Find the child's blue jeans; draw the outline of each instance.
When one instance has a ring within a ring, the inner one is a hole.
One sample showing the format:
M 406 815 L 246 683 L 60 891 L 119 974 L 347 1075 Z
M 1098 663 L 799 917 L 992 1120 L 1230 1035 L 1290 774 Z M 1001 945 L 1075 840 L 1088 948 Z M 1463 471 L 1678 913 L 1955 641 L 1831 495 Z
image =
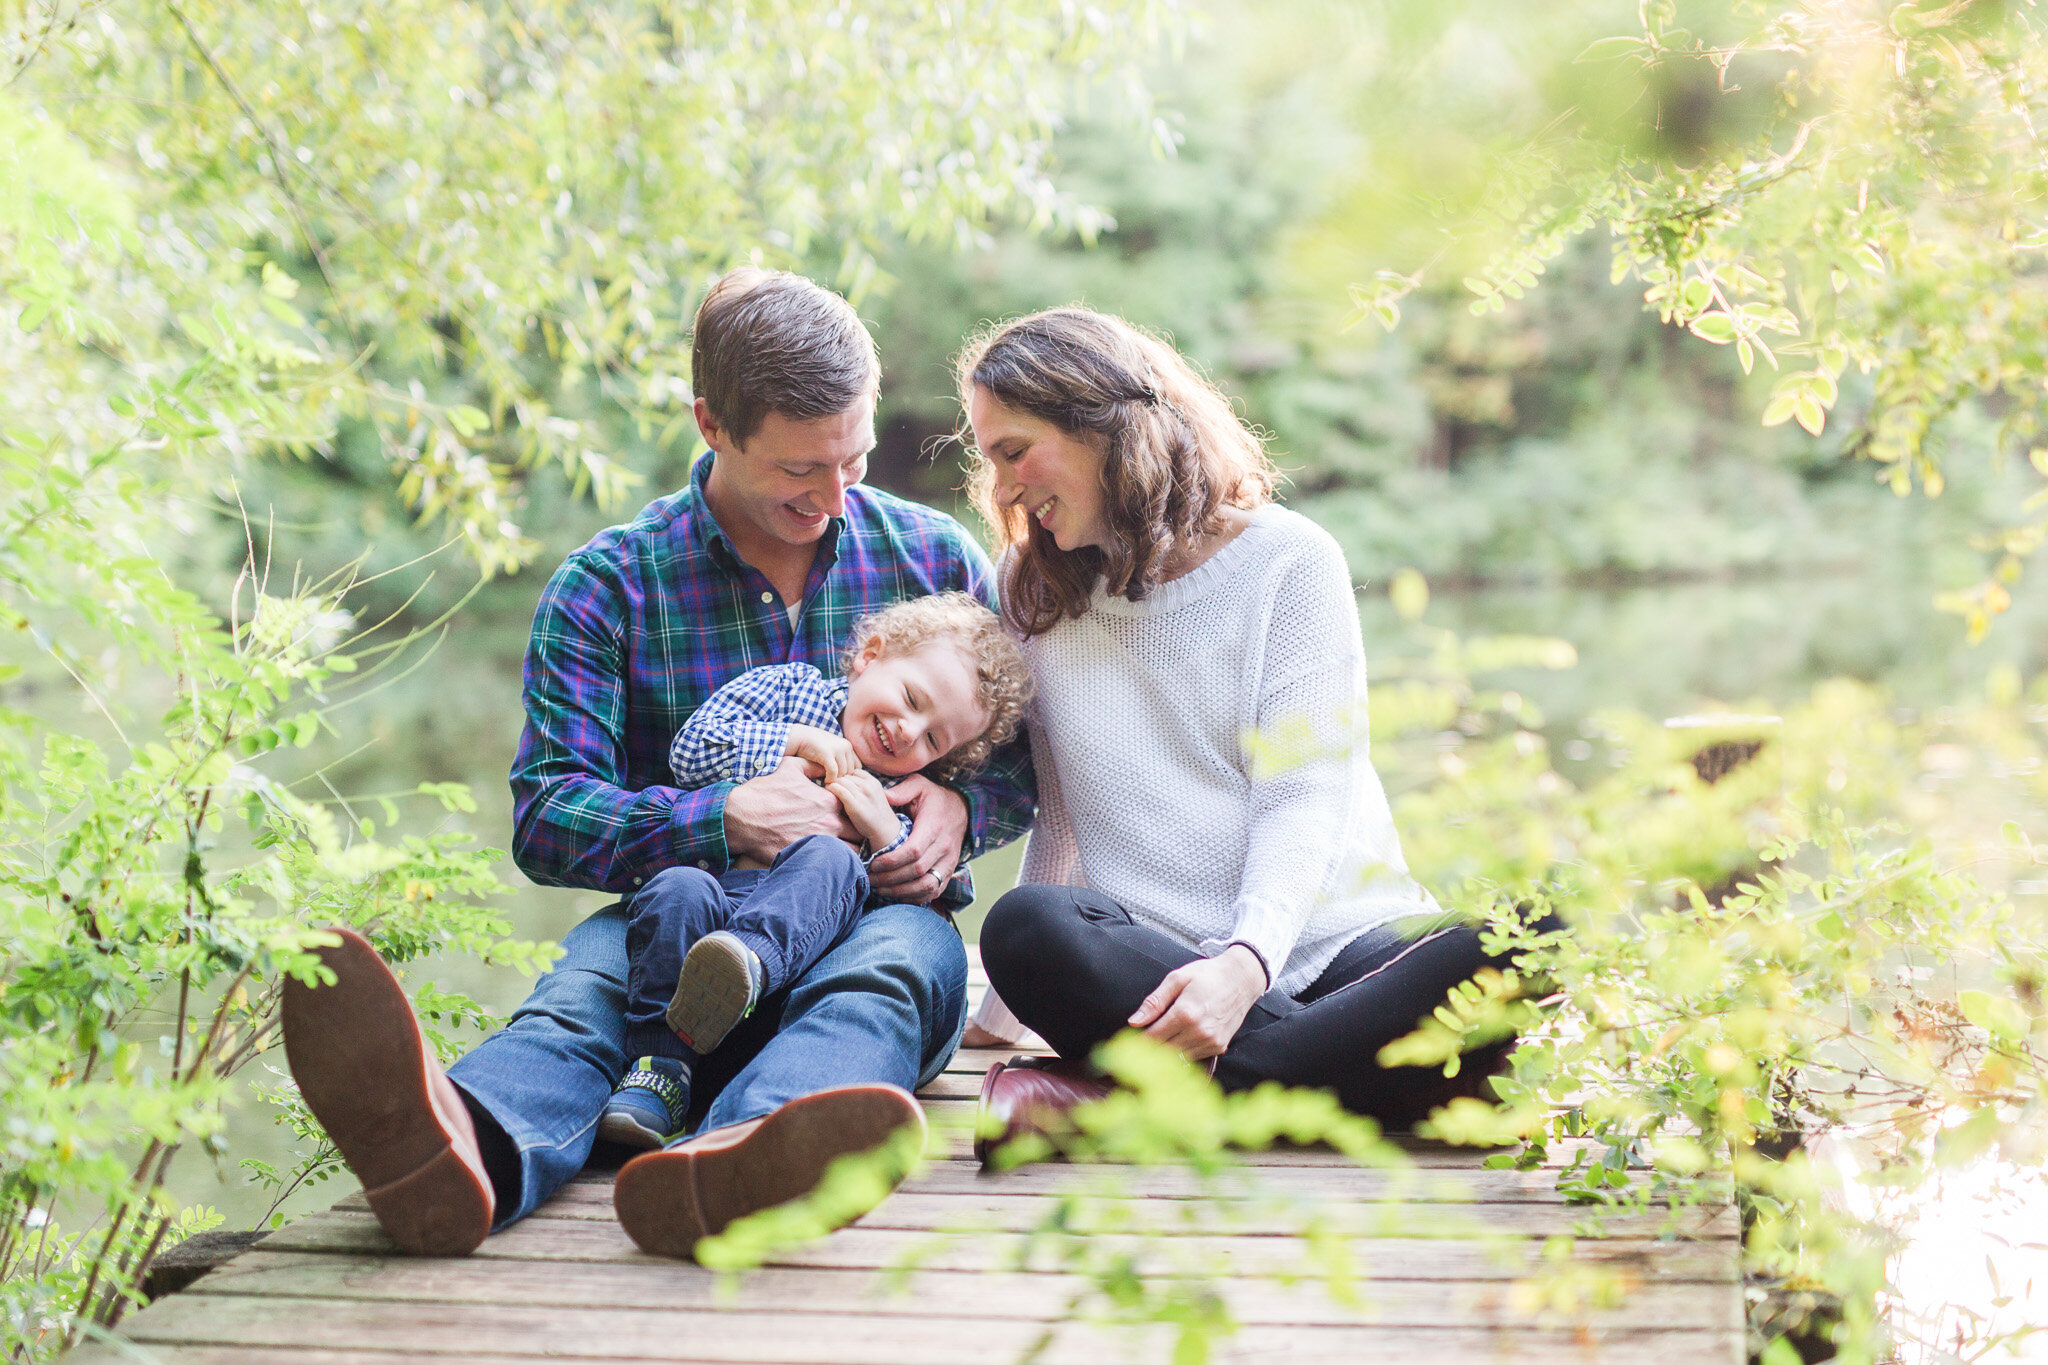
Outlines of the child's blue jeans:
M 668 868 L 650 880 L 628 903 L 626 1037 L 628 1056 L 692 1057 L 664 1020 L 687 953 L 700 937 L 717 930 L 730 931 L 758 956 L 764 969 L 763 998 L 801 977 L 851 931 L 869 897 L 869 882 L 863 860 L 850 846 L 834 837 L 814 835 L 787 846 L 767 869 L 735 869 L 717 877 L 696 868 Z

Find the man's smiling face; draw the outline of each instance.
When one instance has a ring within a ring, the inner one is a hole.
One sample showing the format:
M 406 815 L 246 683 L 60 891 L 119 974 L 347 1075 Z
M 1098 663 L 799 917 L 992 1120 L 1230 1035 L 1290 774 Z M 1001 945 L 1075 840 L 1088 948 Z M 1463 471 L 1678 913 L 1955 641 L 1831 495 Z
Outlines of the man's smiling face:
M 793 547 L 816 543 L 831 518 L 844 513 L 846 490 L 862 480 L 875 439 L 873 427 L 874 396 L 870 394 L 848 411 L 822 418 L 800 421 L 771 410 L 744 443 L 732 440 L 699 399 L 699 425 L 716 454 L 706 491 L 713 512 L 742 557 L 771 543 Z

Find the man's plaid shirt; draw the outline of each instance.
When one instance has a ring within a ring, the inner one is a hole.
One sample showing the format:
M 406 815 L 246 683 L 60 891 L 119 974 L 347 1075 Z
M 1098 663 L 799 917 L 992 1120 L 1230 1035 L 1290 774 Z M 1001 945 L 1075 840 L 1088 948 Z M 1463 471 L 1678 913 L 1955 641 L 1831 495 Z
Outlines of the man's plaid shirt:
M 845 676 L 828 678 L 807 662 L 752 668 L 718 689 L 675 736 L 668 761 L 677 785 L 692 790 L 720 780 L 745 781 L 773 771 L 785 757 L 791 725 L 804 725 L 839 736 L 851 684 Z M 906 840 L 913 824 L 908 814 L 900 809 L 895 813 L 902 830 L 891 842 L 871 850 L 869 861 L 894 850 Z M 881 778 L 884 786 L 894 786 L 896 778 Z
M 798 661 L 833 670 L 857 618 L 905 598 L 961 589 L 994 606 L 994 574 L 983 551 L 954 520 L 931 509 L 859 485 L 846 492 L 846 514 L 829 522 L 808 578 L 794 630 L 782 599 L 762 574 L 739 560 L 703 500 L 710 454 L 696 462 L 688 488 L 650 504 L 631 524 L 605 530 L 565 560 L 540 597 L 524 667 L 526 725 L 512 769 L 515 861 L 534 882 L 628 893 L 665 867 L 691 865 L 722 873 L 729 864 L 722 819 L 730 780 L 687 792 L 667 783 L 671 738 L 718 687 L 750 668 Z M 969 813 L 968 857 L 1009 842 L 1029 827 L 1036 801 L 1027 745 L 1022 734 L 961 788 Z M 972 897 L 964 869 L 940 899 L 956 907 Z

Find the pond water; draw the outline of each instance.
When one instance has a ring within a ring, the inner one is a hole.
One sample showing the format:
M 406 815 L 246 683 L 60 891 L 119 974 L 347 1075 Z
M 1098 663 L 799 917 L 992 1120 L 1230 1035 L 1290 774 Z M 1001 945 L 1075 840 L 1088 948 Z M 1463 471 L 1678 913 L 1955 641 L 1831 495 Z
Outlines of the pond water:
M 1574 670 L 1501 675 L 1488 682 L 1519 690 L 1542 709 L 1557 752 L 1594 712 L 1617 707 L 1670 717 L 1713 703 L 1764 710 L 1795 703 L 1826 677 L 1850 676 L 1885 686 L 1902 707 L 1928 708 L 1981 690 L 1993 667 L 2010 664 L 2028 679 L 2048 667 L 2048 593 L 2027 593 L 1979 646 L 1968 646 L 1961 621 L 1934 610 L 1926 587 L 1845 577 L 1700 583 L 1607 590 L 1549 587 L 1437 595 L 1423 623 L 1469 635 L 1508 633 L 1556 636 L 1574 644 L 1580 663 Z M 342 792 L 397 791 L 426 780 L 468 782 L 478 798 L 478 811 L 441 822 L 501 848 L 509 838 L 510 804 L 505 778 L 520 727 L 519 662 L 524 629 L 505 624 L 452 632 L 418 668 L 337 717 L 353 746 L 368 744 L 329 775 Z M 556 939 L 610 896 L 532 886 L 508 863 L 506 908 L 521 937 Z M 270 1203 L 231 1166 L 215 1169 L 197 1152 L 186 1152 L 172 1174 L 177 1195 L 221 1208 L 231 1226 L 251 1225 Z M 424 963 L 419 976 L 468 991 L 500 1013 L 517 1005 L 530 982 L 466 959 Z M 1379 661 L 1422 650 L 1422 632 L 1396 617 L 1383 591 L 1360 589 L 1361 618 L 1369 656 Z M 276 1161 L 285 1152 L 285 1135 L 259 1106 L 244 1104 L 230 1115 L 229 1151 Z M 1019 850 L 1015 845 L 976 864 L 980 900 L 962 921 L 971 937 L 987 904 L 1014 882 Z M 323 1207 L 339 1195 L 332 1183 L 291 1200 L 287 1213 Z

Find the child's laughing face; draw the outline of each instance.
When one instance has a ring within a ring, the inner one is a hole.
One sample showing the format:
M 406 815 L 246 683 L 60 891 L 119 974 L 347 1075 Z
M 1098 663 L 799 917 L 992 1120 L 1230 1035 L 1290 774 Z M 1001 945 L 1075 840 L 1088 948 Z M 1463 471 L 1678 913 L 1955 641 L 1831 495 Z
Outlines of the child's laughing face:
M 865 768 L 880 775 L 898 777 L 916 773 L 981 733 L 990 722 L 986 709 L 978 704 L 975 665 L 952 641 L 934 640 L 905 655 L 883 656 L 874 641 L 856 657 L 849 671 L 850 685 L 841 730 Z

